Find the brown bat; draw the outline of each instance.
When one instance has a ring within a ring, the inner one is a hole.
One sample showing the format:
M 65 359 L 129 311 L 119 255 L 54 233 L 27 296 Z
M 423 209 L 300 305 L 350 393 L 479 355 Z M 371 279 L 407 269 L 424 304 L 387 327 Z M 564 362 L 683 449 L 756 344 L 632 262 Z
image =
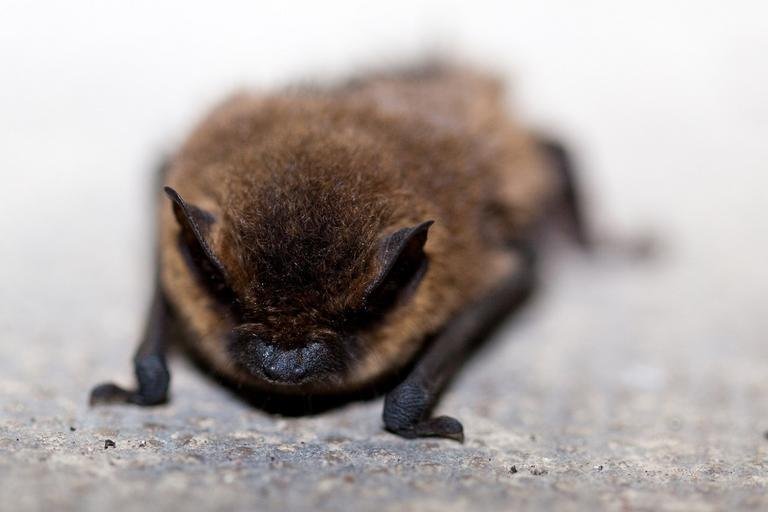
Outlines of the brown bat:
M 477 341 L 532 290 L 538 234 L 554 210 L 566 211 L 575 237 L 583 246 L 589 243 L 566 153 L 556 144 L 538 139 L 505 114 L 502 85 L 493 77 L 458 67 L 432 65 L 404 71 L 370 74 L 331 89 L 289 89 L 272 95 L 242 94 L 227 100 L 203 121 L 167 165 L 164 190 L 171 203 L 160 212 L 158 281 L 146 332 L 135 356 L 136 391 L 105 383 L 92 391 L 91 403 L 116 402 L 151 405 L 166 402 L 170 378 L 165 356 L 172 325 L 180 327 L 187 344 L 219 377 L 269 394 L 315 396 L 346 394 L 395 382 L 384 399 L 384 428 L 403 437 L 437 436 L 463 440 L 463 427 L 454 417 L 429 415 L 442 389 Z

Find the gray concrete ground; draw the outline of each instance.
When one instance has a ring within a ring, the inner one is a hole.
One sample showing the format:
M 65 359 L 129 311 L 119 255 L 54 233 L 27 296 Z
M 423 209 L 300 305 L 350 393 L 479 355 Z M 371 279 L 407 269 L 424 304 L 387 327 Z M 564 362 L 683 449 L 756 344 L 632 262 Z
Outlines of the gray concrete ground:
M 121 11 L 77 4 L 50 4 L 45 17 L 19 3 L 5 9 L 0 58 L 5 63 L 0 106 L 0 176 L 0 509 L 5 510 L 541 510 L 764 510 L 768 504 L 768 309 L 768 208 L 765 203 L 768 121 L 765 14 L 758 3 L 740 10 L 704 2 L 651 3 L 630 7 L 602 1 L 575 7 L 564 1 L 541 7 L 538 2 L 490 5 L 486 9 L 418 4 L 416 19 L 429 19 L 433 11 L 479 56 L 497 55 L 496 65 L 518 70 L 518 95 L 526 117 L 566 134 L 579 152 L 599 225 L 619 232 L 652 227 L 665 242 L 662 257 L 650 264 L 632 265 L 610 257 L 591 260 L 565 249 L 549 262 L 543 291 L 533 304 L 501 330 L 452 385 L 438 409 L 464 421 L 467 443 L 432 440 L 404 441 L 380 430 L 381 400 L 352 404 L 311 418 L 279 418 L 246 405 L 178 358 L 173 360 L 173 398 L 170 405 L 149 410 L 119 407 L 90 410 L 86 404 L 89 387 L 105 378 L 131 382 L 129 360 L 146 305 L 150 275 L 145 171 L 170 133 L 182 134 L 204 103 L 238 81 L 276 80 L 307 67 L 342 69 L 402 37 L 401 52 L 418 45 L 418 23 L 406 24 L 396 10 L 357 14 L 350 19 L 373 27 L 365 35 L 327 14 L 324 25 L 272 11 L 230 19 L 221 11 L 145 6 Z M 274 38 L 283 26 L 317 38 L 311 47 Z M 379 43 L 373 51 L 354 51 L 368 36 Z M 261 29 L 278 42 L 261 49 Z M 184 26 L 171 26 L 182 11 Z M 552 9 L 565 17 L 553 24 Z

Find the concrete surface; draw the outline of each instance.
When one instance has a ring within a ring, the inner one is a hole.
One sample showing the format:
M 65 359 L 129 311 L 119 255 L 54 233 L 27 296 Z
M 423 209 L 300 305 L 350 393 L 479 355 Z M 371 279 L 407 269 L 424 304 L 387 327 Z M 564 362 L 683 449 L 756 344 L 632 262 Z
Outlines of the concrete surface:
M 758 2 L 733 7 L 707 2 L 651 2 L 631 7 L 606 1 L 575 5 L 561 1 L 487 5 L 483 8 L 425 2 L 400 16 L 405 4 L 353 15 L 337 2 L 298 17 L 298 6 L 232 17 L 232 11 L 137 3 L 135 7 L 50 3 L 42 15 L 28 3 L 9 2 L 0 25 L 0 61 L 4 62 L 0 129 L 0 510 L 375 510 L 765 510 L 768 505 L 768 309 L 768 209 L 766 205 L 768 120 L 765 13 Z M 522 112 L 539 125 L 558 129 L 578 148 L 599 224 L 620 232 L 652 227 L 662 238 L 666 249 L 655 263 L 634 266 L 612 258 L 590 260 L 566 250 L 551 260 L 540 297 L 495 337 L 456 380 L 438 409 L 464 421 L 467 443 L 430 440 L 404 441 L 380 430 L 380 399 L 305 418 L 278 418 L 247 406 L 178 358 L 173 361 L 173 403 L 153 410 L 118 407 L 91 410 L 85 405 L 90 386 L 108 378 L 130 383 L 129 358 L 140 329 L 149 286 L 149 242 L 147 234 L 146 169 L 172 135 L 180 136 L 205 103 L 239 81 L 269 83 L 307 68 L 339 70 L 371 57 L 397 40 L 401 54 L 418 46 L 422 25 L 435 18 L 477 57 L 499 56 L 496 65 L 515 70 Z M 286 27 L 314 44 L 302 44 L 275 37 Z

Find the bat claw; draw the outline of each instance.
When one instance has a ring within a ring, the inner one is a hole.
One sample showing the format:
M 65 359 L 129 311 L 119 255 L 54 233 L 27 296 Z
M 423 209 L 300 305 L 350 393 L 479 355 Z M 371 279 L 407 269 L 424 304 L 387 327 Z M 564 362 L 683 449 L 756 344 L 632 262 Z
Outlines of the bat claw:
M 449 439 L 462 443 L 464 442 L 464 433 L 462 424 L 454 418 L 447 416 L 439 416 L 441 417 L 432 418 L 421 421 L 412 426 L 404 428 L 386 428 L 391 432 L 404 438 L 411 439 L 429 437 L 437 437 Z
M 113 383 L 104 383 L 94 387 L 90 394 L 89 403 L 92 406 L 98 405 L 131 403 L 135 393 L 127 390 Z
M 145 390 L 133 391 L 127 390 L 112 383 L 106 383 L 96 386 L 91 392 L 89 402 L 90 406 L 112 404 L 129 404 L 141 406 L 152 406 L 165 404 L 167 401 L 167 395 L 164 387 L 159 390 L 153 386 Z
M 457 419 L 447 416 L 440 416 L 438 417 L 425 420 L 416 425 L 416 430 L 419 437 L 440 437 L 454 440 L 463 444 L 464 438 L 463 426 Z

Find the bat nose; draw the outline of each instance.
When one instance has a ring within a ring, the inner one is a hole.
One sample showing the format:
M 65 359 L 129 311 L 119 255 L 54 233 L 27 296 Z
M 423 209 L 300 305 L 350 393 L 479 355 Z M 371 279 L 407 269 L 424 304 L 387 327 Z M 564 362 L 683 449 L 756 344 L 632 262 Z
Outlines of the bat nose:
M 262 371 L 267 378 L 272 381 L 287 384 L 300 384 L 313 374 L 321 366 L 323 350 L 319 343 L 312 343 L 304 347 L 289 349 L 282 349 L 274 345 L 262 343 L 258 348 Z
M 299 359 L 298 350 L 291 350 L 262 361 L 262 369 L 266 377 L 271 380 L 284 383 L 299 382 L 305 378 L 308 372 L 306 367 Z

